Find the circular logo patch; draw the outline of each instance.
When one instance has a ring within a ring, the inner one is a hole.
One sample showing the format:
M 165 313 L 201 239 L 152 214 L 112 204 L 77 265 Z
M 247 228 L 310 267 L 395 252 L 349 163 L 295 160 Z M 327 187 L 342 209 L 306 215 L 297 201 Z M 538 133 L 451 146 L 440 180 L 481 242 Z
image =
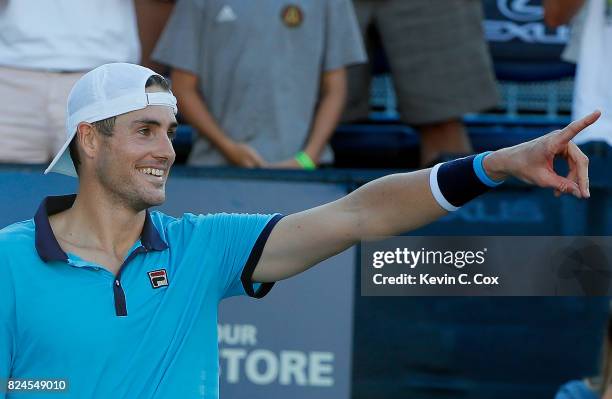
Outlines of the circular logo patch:
M 285 25 L 291 28 L 295 28 L 300 26 L 302 24 L 304 17 L 302 10 L 298 6 L 294 5 L 289 5 L 284 7 L 281 14 L 281 17 Z

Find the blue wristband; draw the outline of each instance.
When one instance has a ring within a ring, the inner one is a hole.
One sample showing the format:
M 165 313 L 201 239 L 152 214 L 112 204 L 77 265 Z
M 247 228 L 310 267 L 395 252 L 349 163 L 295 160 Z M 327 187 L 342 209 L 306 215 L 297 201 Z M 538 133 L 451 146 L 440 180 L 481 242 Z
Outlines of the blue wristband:
M 483 164 L 484 158 L 493 151 L 488 151 L 477 155 L 473 160 L 473 165 L 474 171 L 481 182 L 489 187 L 496 187 L 504 183 L 504 180 L 500 181 L 496 181 L 490 178 L 487 174 L 484 168 Z

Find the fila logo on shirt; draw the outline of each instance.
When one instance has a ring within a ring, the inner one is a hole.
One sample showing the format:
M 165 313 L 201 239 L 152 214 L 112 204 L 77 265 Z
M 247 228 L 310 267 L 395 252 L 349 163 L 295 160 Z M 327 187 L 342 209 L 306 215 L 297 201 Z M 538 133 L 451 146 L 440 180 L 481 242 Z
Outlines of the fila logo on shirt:
M 167 277 L 167 273 L 165 269 L 161 269 L 157 270 L 148 272 L 148 274 L 152 287 L 155 289 L 165 286 L 169 285 Z

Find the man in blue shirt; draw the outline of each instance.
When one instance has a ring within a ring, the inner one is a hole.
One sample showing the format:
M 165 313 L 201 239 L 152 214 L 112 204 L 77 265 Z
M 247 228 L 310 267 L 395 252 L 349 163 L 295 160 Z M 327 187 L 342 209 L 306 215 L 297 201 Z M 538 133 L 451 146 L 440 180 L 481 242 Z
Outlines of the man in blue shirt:
M 43 387 L 53 391 L 67 385 L 60 397 L 85 398 L 218 398 L 217 305 L 225 297 L 243 294 L 262 298 L 275 282 L 299 273 L 367 237 L 391 235 L 416 228 L 437 219 L 511 176 L 581 198 L 588 198 L 587 158 L 569 140 L 599 117 L 597 112 L 563 129 L 515 147 L 441 164 L 431 169 L 389 176 L 373 181 L 340 200 L 282 218 L 278 215 L 184 215 L 178 219 L 147 209 L 165 202 L 165 183 L 175 158 L 171 143 L 176 127 L 176 101 L 166 81 L 149 69 L 129 64 L 107 64 L 86 74 L 75 85 L 68 100 L 67 142 L 47 170 L 79 177 L 79 194 L 45 198 L 34 218 L 0 230 L 0 344 L 0 398 L 13 398 L 26 389 L 30 398 L 45 397 L 41 379 L 65 379 Z M 559 177 L 551 167 L 554 156 L 563 155 L 570 164 L 570 175 Z

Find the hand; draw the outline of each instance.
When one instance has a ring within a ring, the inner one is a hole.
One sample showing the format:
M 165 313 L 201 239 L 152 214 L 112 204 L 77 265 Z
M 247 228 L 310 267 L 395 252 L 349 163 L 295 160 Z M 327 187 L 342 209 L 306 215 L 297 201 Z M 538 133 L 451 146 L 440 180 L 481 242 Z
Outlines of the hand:
M 596 121 L 602 113 L 597 111 L 568 125 L 563 129 L 555 131 L 531 141 L 497 151 L 485 157 L 483 164 L 486 172 L 493 180 L 502 180 L 509 175 L 515 176 L 522 181 L 542 187 L 553 188 L 556 196 L 569 192 L 578 198 L 589 198 L 588 158 L 571 140 L 581 131 Z M 569 163 L 569 174 L 565 177 L 557 175 L 553 168 L 553 161 L 556 156 L 562 156 Z
M 284 161 L 274 163 L 267 165 L 267 167 L 275 169 L 303 169 L 301 165 L 299 165 L 297 161 L 295 159 L 291 158 Z
M 267 163 L 258 153 L 255 149 L 246 144 L 242 143 L 232 142 L 224 149 L 223 154 L 232 165 L 249 168 L 264 167 Z

